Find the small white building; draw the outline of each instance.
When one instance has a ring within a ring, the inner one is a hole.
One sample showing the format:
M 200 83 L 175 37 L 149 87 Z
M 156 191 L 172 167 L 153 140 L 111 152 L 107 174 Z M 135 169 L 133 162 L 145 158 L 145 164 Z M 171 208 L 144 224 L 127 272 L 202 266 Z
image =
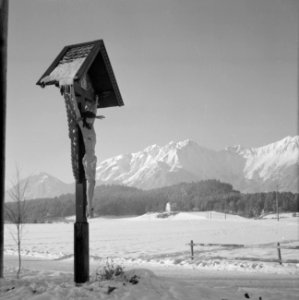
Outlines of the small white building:
M 168 201 L 165 208 L 165 211 L 168 213 L 172 212 L 171 211 L 171 205 Z

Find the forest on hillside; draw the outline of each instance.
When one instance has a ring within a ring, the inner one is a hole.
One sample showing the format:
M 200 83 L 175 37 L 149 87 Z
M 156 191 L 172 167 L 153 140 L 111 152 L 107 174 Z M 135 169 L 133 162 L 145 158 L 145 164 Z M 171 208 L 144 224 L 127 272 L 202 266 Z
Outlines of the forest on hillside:
M 183 183 L 171 186 L 146 191 L 131 187 L 116 185 L 104 185 L 96 187 L 95 191 L 94 204 L 95 214 L 99 216 L 109 215 L 115 216 L 141 215 L 149 212 L 163 212 L 167 203 L 171 204 L 172 210 L 179 211 L 215 211 L 241 215 L 245 217 L 256 218 L 264 214 L 278 211 L 283 212 L 299 212 L 299 194 L 295 194 L 290 192 L 277 192 L 246 194 L 241 193 L 233 189 L 232 185 L 215 180 L 207 180 L 203 181 L 190 183 Z M 25 200 L 23 222 L 34 223 L 49 222 L 57 220 L 61 220 L 69 216 L 75 215 L 75 196 L 72 194 L 68 194 L 58 197 L 46 199 Z M 6 205 L 6 211 L 17 210 L 17 203 L 9 202 Z M 10 221 L 6 212 L 5 217 L 6 221 Z

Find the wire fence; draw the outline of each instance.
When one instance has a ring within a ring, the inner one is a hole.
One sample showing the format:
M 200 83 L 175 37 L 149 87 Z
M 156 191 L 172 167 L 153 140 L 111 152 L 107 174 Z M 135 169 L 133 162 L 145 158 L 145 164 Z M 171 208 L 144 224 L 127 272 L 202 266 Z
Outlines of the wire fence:
M 288 245 L 290 246 L 281 245 L 280 242 L 275 243 L 259 244 L 246 245 L 244 244 L 233 244 L 211 243 L 194 243 L 192 239 L 187 245 L 191 246 L 190 247 L 191 260 L 194 260 L 194 248 L 197 247 L 218 247 L 218 250 L 227 250 L 251 248 L 253 249 L 256 248 L 260 248 L 264 249 L 268 248 L 275 249 L 276 247 L 277 253 L 277 262 L 281 265 L 283 264 L 282 251 L 282 249 L 295 250 L 299 250 L 299 245 Z M 299 263 L 299 259 L 292 262 Z

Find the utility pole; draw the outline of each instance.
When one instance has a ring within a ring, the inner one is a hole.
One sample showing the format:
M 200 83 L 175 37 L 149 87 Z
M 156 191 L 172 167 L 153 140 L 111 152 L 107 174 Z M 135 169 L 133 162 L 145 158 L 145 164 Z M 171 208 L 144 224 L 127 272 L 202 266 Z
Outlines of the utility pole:
M 1 116 L 1 139 L 0 166 L 0 230 L 0 277 L 3 278 L 3 262 L 4 240 L 4 212 L 5 190 L 5 148 L 6 126 L 6 99 L 7 77 L 7 46 L 8 24 L 8 0 L 0 0 L 0 50 L 1 54 L 0 65 L 0 80 L 1 84 L 0 91 L 0 98 L 1 106 L 0 110 Z

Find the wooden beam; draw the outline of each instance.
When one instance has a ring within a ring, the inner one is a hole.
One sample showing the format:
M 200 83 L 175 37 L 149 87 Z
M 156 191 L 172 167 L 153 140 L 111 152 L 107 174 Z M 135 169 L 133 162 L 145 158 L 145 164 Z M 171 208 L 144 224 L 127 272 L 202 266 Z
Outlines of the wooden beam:
M 80 128 L 77 132 L 78 136 L 78 143 L 77 147 L 79 168 L 79 175 L 76 181 L 76 221 L 74 225 L 74 281 L 79 284 L 89 281 L 89 227 L 86 216 L 87 195 L 86 194 L 86 181 L 84 168 L 83 163 L 83 157 L 85 153 L 85 149 L 83 137 Z M 77 96 L 76 99 L 77 102 Z
M 76 75 L 77 78 L 81 79 L 83 76 L 89 69 L 91 65 L 96 57 L 97 53 L 99 52 L 100 48 L 103 43 L 103 41 L 101 40 L 94 42 L 94 45 L 90 52 L 85 61 L 82 65 L 78 71 Z
M 86 222 L 76 222 L 74 225 L 74 279 L 75 283 L 80 284 L 87 282 L 89 279 L 89 224 Z
M 112 85 L 113 90 L 115 94 L 117 102 L 118 102 L 118 106 L 123 106 L 124 104 L 122 98 L 113 70 L 111 63 L 109 59 L 108 54 L 104 45 L 104 42 L 101 47 L 100 52 L 103 58 L 104 62 L 108 75 L 109 78 Z
M 8 0 L 0 0 L 0 51 L 1 55 L 0 60 L 0 100 L 1 104 L 0 111 L 1 126 L 0 135 L 1 144 L 0 157 L 0 277 L 3 278 L 3 262 L 4 240 L 4 212 L 5 190 L 5 150 L 6 128 L 6 100 L 7 78 L 7 46 L 8 24 Z

